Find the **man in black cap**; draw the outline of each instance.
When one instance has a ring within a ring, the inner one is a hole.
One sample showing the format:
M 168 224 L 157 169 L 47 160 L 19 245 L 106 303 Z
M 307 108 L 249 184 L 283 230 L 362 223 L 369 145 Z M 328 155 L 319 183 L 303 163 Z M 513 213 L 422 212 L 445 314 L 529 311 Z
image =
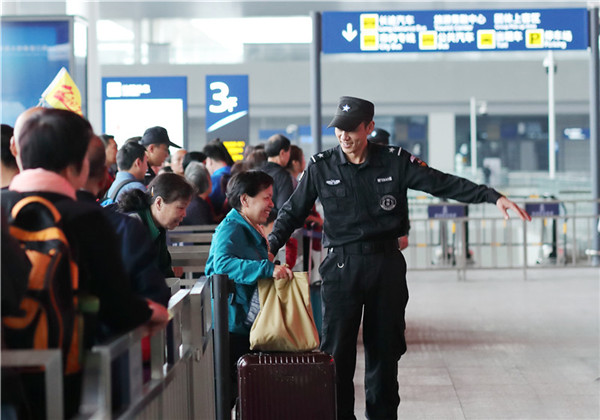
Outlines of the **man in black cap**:
M 372 142 L 383 145 L 388 145 L 389 143 L 390 133 L 383 129 L 376 127 L 375 127 L 371 133 L 369 135 L 367 139 Z
M 336 365 L 338 419 L 354 419 L 354 390 L 353 379 L 356 362 L 356 341 L 362 317 L 365 360 L 366 415 L 370 419 L 396 419 L 399 402 L 397 362 L 406 350 L 404 317 L 408 296 L 406 281 L 406 262 L 398 247 L 398 238 L 408 232 L 408 203 L 406 194 L 408 188 L 421 190 L 437 196 L 472 203 L 495 203 L 506 219 L 509 208 L 524 220 L 532 220 L 526 212 L 496 191 L 483 185 L 477 185 L 468 180 L 437 171 L 399 147 L 378 145 L 366 141 L 373 128 L 374 105 L 369 101 L 352 97 L 341 97 L 334 117 L 329 126 L 334 127 L 339 146 L 312 156 L 296 190 L 280 211 L 269 239 L 270 254 L 275 254 L 307 217 L 316 199 L 320 199 L 324 212 L 324 244 L 329 253 L 321 265 L 323 313 L 323 334 L 321 349 L 333 355 Z
M 167 131 L 164 127 L 156 126 L 147 129 L 140 140 L 139 143 L 145 147 L 148 158 L 148 168 L 144 178 L 144 184 L 147 186 L 156 175 L 152 167 L 160 167 L 169 155 L 169 147 L 181 148 L 180 146 L 170 141 Z

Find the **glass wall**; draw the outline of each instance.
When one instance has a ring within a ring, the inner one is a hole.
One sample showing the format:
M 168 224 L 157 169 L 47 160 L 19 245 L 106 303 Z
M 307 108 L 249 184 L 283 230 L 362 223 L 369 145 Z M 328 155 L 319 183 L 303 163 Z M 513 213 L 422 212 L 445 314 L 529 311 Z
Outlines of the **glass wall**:
M 502 169 L 522 171 L 548 171 L 548 115 L 513 116 L 507 115 L 478 115 L 477 120 L 477 167 L 483 168 L 487 159 L 494 158 L 499 159 Z M 557 170 L 564 172 L 582 172 L 589 171 L 590 164 L 589 153 L 589 120 L 587 115 L 557 115 L 556 124 Z M 456 116 L 456 141 L 457 163 L 460 157 L 465 166 L 471 166 L 470 139 L 470 116 Z
M 285 61 L 308 60 L 309 54 L 309 47 L 312 41 L 312 22 L 309 16 L 263 17 L 192 19 L 165 18 L 140 20 L 126 19 L 99 20 L 97 24 L 98 52 L 100 65 L 119 64 L 234 64 L 256 60 Z

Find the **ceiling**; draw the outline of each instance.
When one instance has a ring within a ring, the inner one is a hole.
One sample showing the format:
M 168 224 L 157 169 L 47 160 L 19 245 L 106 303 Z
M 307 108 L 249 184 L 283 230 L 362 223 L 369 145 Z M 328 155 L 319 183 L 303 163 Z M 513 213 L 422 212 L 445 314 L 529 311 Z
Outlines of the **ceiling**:
M 481 8 L 490 9 L 561 8 L 579 8 L 591 5 L 600 6 L 600 0 L 586 1 L 575 0 L 567 1 L 538 0 L 520 1 L 470 0 L 407 1 L 403 0 L 391 1 L 347 0 L 343 1 L 311 0 L 282 1 L 272 0 L 253 1 L 247 0 L 229 1 L 225 0 L 211 1 L 204 0 L 190 1 L 123 1 L 105 0 L 93 1 L 75 0 L 53 1 L 35 1 L 23 0 L 17 1 L 3 0 L 1 6 L 3 15 L 17 14 L 19 15 L 64 14 L 66 9 L 84 7 L 96 8 L 99 19 L 182 18 L 240 17 L 247 16 L 282 16 L 309 15 L 311 11 L 345 11 L 370 10 L 374 11 L 391 10 L 428 10 L 435 9 L 442 10 L 477 9 Z

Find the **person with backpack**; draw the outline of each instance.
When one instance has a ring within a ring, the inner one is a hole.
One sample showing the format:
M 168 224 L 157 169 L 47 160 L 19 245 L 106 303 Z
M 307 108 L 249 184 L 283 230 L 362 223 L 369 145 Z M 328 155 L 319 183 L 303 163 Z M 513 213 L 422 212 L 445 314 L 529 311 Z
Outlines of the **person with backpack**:
M 99 326 L 113 334 L 121 334 L 145 323 L 151 328 L 162 328 L 168 321 L 168 313 L 164 306 L 133 294 L 119 254 L 118 240 L 102 209 L 96 205 L 76 201 L 76 191 L 83 187 L 88 177 L 89 165 L 86 155 L 89 142 L 94 134 L 88 121 L 75 113 L 64 110 L 38 108 L 24 112 L 16 122 L 14 138 L 16 157 L 21 172 L 12 181 L 8 189 L 1 192 L 1 205 L 7 213 L 12 235 L 21 241 L 32 263 L 27 294 L 20 304 L 24 314 L 18 317 L 2 317 L 4 343 L 9 348 L 61 348 L 63 353 L 64 379 L 64 412 L 67 419 L 78 412 L 80 398 L 83 355 L 79 349 L 89 347 L 101 339 Z M 33 410 L 40 410 L 38 402 L 44 391 L 40 381 L 32 380 L 28 387 Z M 92 312 L 85 320 L 96 322 L 82 323 L 81 311 Z M 45 232 L 53 233 L 52 238 L 38 234 Z M 45 335 L 47 341 L 33 339 Z M 28 248 L 35 238 L 35 247 Z M 56 260 L 56 266 L 47 263 Z
M 101 203 L 103 207 L 118 201 L 124 193 L 133 189 L 138 189 L 145 192 L 144 177 L 148 168 L 148 160 L 146 150 L 141 144 L 130 142 L 125 144 L 118 150 L 116 158 L 118 169 L 113 183 L 106 193 Z

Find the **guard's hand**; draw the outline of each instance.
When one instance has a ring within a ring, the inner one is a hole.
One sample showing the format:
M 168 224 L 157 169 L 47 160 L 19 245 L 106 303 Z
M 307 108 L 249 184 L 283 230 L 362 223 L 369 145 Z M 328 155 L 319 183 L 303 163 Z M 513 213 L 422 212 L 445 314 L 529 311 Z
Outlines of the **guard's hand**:
M 282 279 L 291 280 L 293 277 L 293 272 L 286 266 L 288 265 L 275 265 L 273 276 L 274 279 Z
M 268 254 L 268 260 L 271 262 L 273 262 L 275 257 L 274 254 L 273 255 L 270 251 Z
M 398 238 L 399 249 L 402 250 L 406 249 L 407 248 L 409 243 L 408 239 L 408 235 L 405 235 Z
M 496 205 L 503 215 L 506 221 L 510 218 L 508 214 L 507 209 L 513 210 L 522 220 L 527 221 L 531 221 L 531 217 L 525 210 L 520 207 L 515 203 L 507 198 L 502 196 L 497 200 Z

